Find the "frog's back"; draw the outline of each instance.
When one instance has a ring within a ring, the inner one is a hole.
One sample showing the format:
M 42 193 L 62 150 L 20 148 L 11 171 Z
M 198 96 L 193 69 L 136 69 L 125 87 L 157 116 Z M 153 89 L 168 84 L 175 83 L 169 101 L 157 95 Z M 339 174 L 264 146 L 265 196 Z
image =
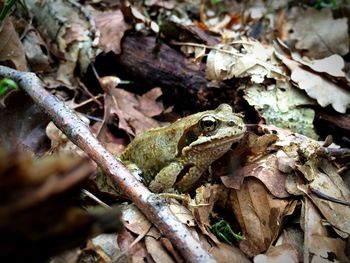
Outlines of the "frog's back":
M 182 126 L 186 125 L 186 118 L 177 121 L 169 126 L 153 129 L 150 130 L 136 136 L 121 155 L 122 160 L 134 163 L 145 173 L 151 176 L 156 174 L 164 167 L 176 159 L 178 148 L 178 143 L 183 133 L 183 129 Z

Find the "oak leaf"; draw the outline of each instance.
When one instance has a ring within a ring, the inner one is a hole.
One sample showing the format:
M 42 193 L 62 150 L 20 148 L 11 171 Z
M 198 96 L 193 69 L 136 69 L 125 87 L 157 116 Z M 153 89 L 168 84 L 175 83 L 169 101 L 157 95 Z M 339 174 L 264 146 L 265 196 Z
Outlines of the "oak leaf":
M 349 40 L 347 18 L 334 19 L 332 16 L 332 11 L 329 9 L 318 10 L 311 8 L 304 10 L 300 8 L 294 10 L 296 14 L 296 21 L 293 28 L 294 32 L 290 35 L 291 39 L 297 40 L 295 47 L 300 50 L 306 50 L 305 55 L 314 58 L 321 58 L 335 54 L 344 55 L 349 52 Z

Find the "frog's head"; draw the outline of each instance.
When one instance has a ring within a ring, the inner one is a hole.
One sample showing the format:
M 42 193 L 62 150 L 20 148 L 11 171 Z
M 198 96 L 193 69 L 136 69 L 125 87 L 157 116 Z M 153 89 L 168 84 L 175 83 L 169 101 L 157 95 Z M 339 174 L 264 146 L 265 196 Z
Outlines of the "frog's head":
M 198 152 L 209 154 L 212 149 L 216 152 L 222 148 L 223 151 L 227 151 L 231 147 L 232 143 L 240 140 L 243 136 L 246 130 L 246 128 L 242 118 L 233 112 L 231 106 L 227 104 L 222 104 L 214 110 L 206 111 L 198 114 L 192 115 L 194 119 L 191 120 L 191 124 L 185 131 L 178 145 L 179 152 L 183 150 L 182 154 L 191 153 L 200 153 Z

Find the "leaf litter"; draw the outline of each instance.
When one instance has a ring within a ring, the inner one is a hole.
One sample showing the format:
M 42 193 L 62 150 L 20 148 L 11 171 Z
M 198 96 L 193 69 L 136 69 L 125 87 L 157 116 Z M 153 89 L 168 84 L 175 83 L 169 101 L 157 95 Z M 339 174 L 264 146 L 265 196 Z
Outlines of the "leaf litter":
M 43 41 L 33 35 L 33 31 L 26 36 L 19 59 L 15 56 L 9 58 L 19 68 L 27 63 L 32 71 L 43 71 L 50 64 L 58 71 L 54 73 L 54 80 L 73 88 L 75 98 L 83 102 L 88 99 L 95 106 L 83 111 L 100 133 L 101 138 L 108 138 L 123 145 L 131 137 L 148 129 L 162 125 L 158 117 L 167 112 L 161 101 L 163 91 L 157 87 L 137 94 L 125 90 L 123 85 L 102 88 L 104 99 L 104 112 L 98 122 L 94 115 L 98 112 L 93 95 L 74 88 L 82 75 L 87 72 L 89 63 L 94 61 L 100 52 L 122 54 L 121 42 L 127 30 L 145 34 L 158 34 L 162 38 L 161 16 L 171 16 L 186 33 L 205 44 L 201 47 L 193 45 L 182 35 L 178 41 L 188 41 L 180 49 L 189 56 L 193 56 L 196 63 L 204 63 L 207 79 L 217 83 L 226 82 L 240 93 L 241 99 L 231 98 L 231 104 L 247 103 L 260 122 L 268 125 L 256 125 L 256 129 L 250 129 L 246 144 L 226 155 L 228 161 L 210 175 L 212 184 L 203 184 L 187 205 L 171 203 L 176 215 L 213 254 L 218 262 L 248 262 L 250 258 L 257 262 L 299 262 L 333 261 L 348 262 L 349 258 L 344 251 L 349 233 L 349 190 L 340 173 L 343 163 L 336 156 L 320 156 L 320 149 L 331 150 L 320 145 L 318 132 L 314 124 L 320 111 L 333 123 L 346 129 L 347 113 L 350 101 L 346 54 L 349 50 L 349 37 L 346 17 L 336 18 L 330 9 L 317 10 L 311 7 L 294 7 L 290 13 L 282 13 L 284 5 L 267 7 L 263 1 L 258 4 L 234 3 L 236 11 L 232 11 L 232 6 L 219 10 L 225 1 L 204 4 L 198 1 L 198 17 L 201 21 L 193 22 L 186 12 L 180 12 L 183 7 L 172 1 L 147 1 L 144 6 L 123 1 L 116 9 L 103 8 L 98 10 L 96 1 L 86 8 L 81 6 L 73 12 L 74 21 L 62 24 L 63 29 L 57 36 L 58 46 L 52 45 L 47 34 L 43 34 Z M 120 251 L 128 251 L 134 260 L 150 259 L 155 262 L 181 262 L 181 257 L 168 240 L 164 238 L 138 210 L 129 206 L 123 212 L 125 229 L 118 234 L 114 247 L 120 247 L 111 253 L 108 249 L 114 236 L 103 237 L 104 241 L 90 240 L 81 252 L 81 259 L 97 254 L 102 262 L 113 260 Z M 225 219 L 236 232 L 242 232 L 244 239 L 233 246 L 224 243 L 210 231 L 214 221 Z M 68 141 L 56 130 L 47 128 L 52 145 L 50 151 L 61 148 L 67 153 L 78 150 L 63 145 Z M 290 47 L 273 46 L 268 36 L 275 26 L 284 31 L 283 39 Z M 49 57 L 38 49 L 30 49 L 39 45 L 46 48 L 61 65 L 53 65 Z M 268 8 L 280 12 L 278 19 L 285 18 L 284 27 L 273 23 L 275 18 Z M 213 34 L 215 41 L 205 42 L 211 39 L 202 32 Z M 284 224 L 289 217 L 293 217 L 293 224 Z M 260 40 L 247 37 L 249 31 Z M 138 241 L 136 235 L 144 235 L 143 241 Z M 49 80 L 46 75 L 41 75 L 45 82 Z M 86 10 L 94 10 L 91 17 Z M 247 10 L 239 15 L 236 10 Z M 86 27 L 92 27 L 92 32 L 86 31 Z M 102 0 L 101 5 L 109 6 Z M 332 30 L 335 24 L 338 30 Z M 24 113 L 24 118 L 31 113 Z M 119 75 L 117 70 L 112 74 Z M 59 85 L 51 88 L 56 90 Z M 130 247 L 136 239 L 136 244 Z

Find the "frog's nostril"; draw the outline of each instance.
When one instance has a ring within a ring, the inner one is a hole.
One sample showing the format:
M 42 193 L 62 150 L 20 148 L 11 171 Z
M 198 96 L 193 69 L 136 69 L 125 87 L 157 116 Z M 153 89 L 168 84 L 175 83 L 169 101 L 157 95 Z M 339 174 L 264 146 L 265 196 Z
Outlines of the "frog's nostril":
M 235 124 L 236 123 L 232 120 L 230 121 L 228 121 L 228 126 L 234 126 Z

